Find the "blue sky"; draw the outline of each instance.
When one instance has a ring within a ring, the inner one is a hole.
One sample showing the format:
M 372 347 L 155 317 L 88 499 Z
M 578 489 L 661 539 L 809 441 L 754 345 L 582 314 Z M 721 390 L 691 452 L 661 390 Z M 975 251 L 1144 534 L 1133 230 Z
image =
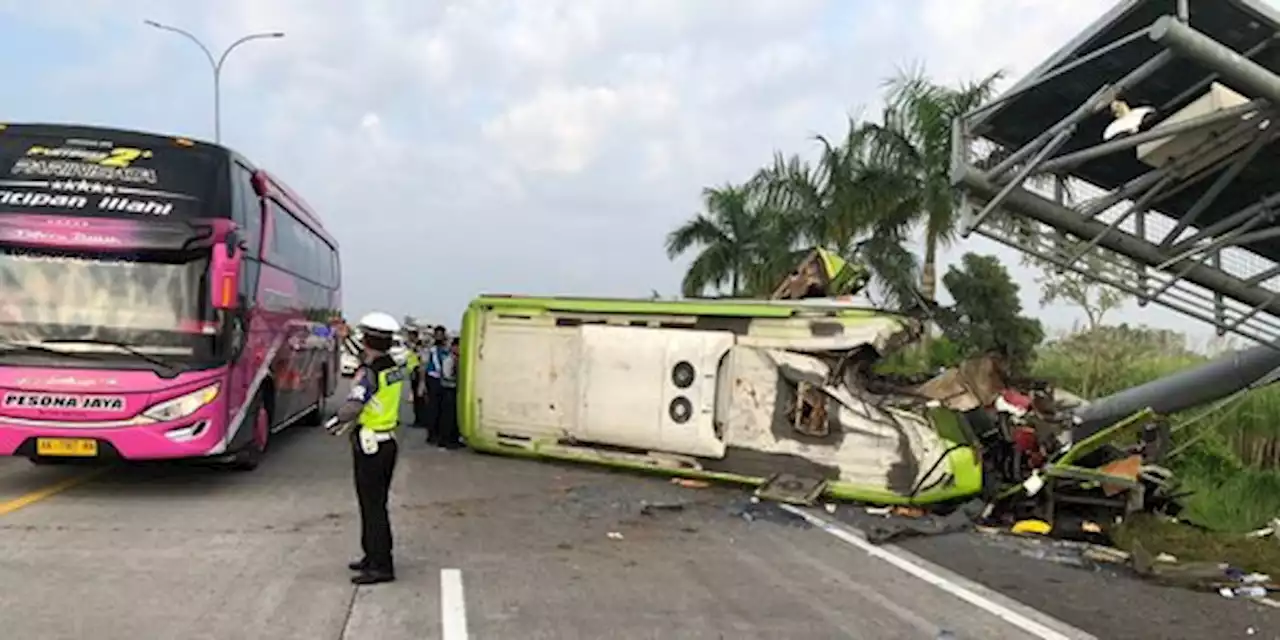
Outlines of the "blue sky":
M 702 186 L 742 180 L 775 151 L 811 153 L 813 134 L 839 135 L 847 113 L 877 108 L 879 84 L 900 66 L 920 62 L 943 81 L 974 78 L 1004 67 L 1017 78 L 1113 4 L 1108 0 L 1053 2 L 1030 0 L 480 0 L 451 2 L 395 0 L 117 0 L 0 0 L 0 73 L 8 85 L 0 119 L 94 123 L 212 138 L 212 92 L 209 65 L 191 41 L 142 25 L 146 18 L 187 28 L 217 52 L 245 32 L 285 30 L 286 38 L 249 43 L 231 54 L 223 75 L 223 141 L 285 179 L 315 206 L 343 247 L 346 302 L 352 315 L 375 308 L 455 324 L 467 301 L 479 291 L 628 296 L 677 292 L 683 264 L 667 261 L 662 245 L 664 233 L 697 211 Z M 1024 282 L 1026 306 L 1036 308 L 1034 287 L 1014 254 L 975 237 L 947 251 L 948 261 L 965 251 L 998 253 Z M 1123 318 L 1205 333 L 1202 327 L 1150 308 Z M 1054 309 L 1044 317 L 1053 327 L 1067 327 L 1075 316 Z

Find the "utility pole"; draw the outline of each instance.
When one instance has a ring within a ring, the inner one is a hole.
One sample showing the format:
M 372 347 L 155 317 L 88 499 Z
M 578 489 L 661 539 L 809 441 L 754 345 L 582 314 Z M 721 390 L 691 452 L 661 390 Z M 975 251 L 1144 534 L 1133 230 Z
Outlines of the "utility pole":
M 249 34 L 238 39 L 226 48 L 219 57 L 215 58 L 210 49 L 191 33 L 179 28 L 163 24 L 150 20 L 145 20 L 144 23 L 149 26 L 179 34 L 187 38 L 198 46 L 206 56 L 211 66 L 213 72 L 214 92 L 214 116 L 215 142 L 220 144 L 221 127 L 220 118 L 220 77 L 223 66 L 229 54 L 237 47 L 252 40 L 282 38 L 285 34 L 281 32 L 268 32 Z

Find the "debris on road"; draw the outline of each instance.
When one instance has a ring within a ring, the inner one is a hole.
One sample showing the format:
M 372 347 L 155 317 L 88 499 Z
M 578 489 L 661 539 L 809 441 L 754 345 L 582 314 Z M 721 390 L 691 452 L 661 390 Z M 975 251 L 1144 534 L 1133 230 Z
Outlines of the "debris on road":
M 1010 529 L 1011 532 L 1017 534 L 1028 534 L 1047 535 L 1051 533 L 1052 529 L 1052 525 L 1042 520 L 1036 519 L 1028 519 L 1016 522 Z
M 651 503 L 642 500 L 640 510 L 640 515 L 653 516 L 660 512 L 674 512 L 683 511 L 688 504 L 684 502 L 673 502 Z
M 935 535 L 958 532 L 971 529 L 974 521 L 986 506 L 981 500 L 972 500 L 962 505 L 957 509 L 945 515 L 922 514 L 918 516 L 889 516 L 882 520 L 874 521 L 863 528 L 868 541 L 878 545 L 909 537 Z
M 728 511 L 730 515 L 748 522 L 764 521 L 801 528 L 811 528 L 809 521 L 791 512 L 782 509 L 778 503 L 760 500 L 754 496 L 746 500 L 734 502 L 729 507 Z

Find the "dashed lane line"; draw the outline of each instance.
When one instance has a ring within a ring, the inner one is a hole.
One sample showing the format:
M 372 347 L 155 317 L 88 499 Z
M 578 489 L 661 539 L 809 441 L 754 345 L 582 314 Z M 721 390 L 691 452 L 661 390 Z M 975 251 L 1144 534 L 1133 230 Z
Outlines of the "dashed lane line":
M 447 568 L 440 571 L 442 640 L 468 640 L 468 630 L 465 597 L 461 572 L 459 569 Z

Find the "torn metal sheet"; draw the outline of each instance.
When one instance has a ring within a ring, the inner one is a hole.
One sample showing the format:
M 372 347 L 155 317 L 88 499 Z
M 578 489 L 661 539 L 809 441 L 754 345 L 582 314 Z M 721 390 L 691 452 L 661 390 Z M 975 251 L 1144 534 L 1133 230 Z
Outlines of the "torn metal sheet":
M 819 318 L 804 320 L 804 332 L 767 330 L 750 331 L 745 335 L 737 336 L 736 345 L 816 354 L 822 352 L 837 354 L 867 348 L 877 353 L 891 353 L 913 339 L 921 329 L 919 323 L 906 321 L 901 318 L 886 316 L 866 318 L 854 323 Z
M 963 361 L 959 366 L 947 370 L 926 382 L 907 391 L 919 396 L 938 401 L 945 407 L 958 411 L 969 411 L 993 404 L 1002 390 L 1006 388 L 1006 374 L 998 358 L 991 355 Z
M 756 490 L 755 495 L 760 499 L 799 505 L 810 505 L 821 495 L 826 486 L 826 481 L 820 478 L 806 478 L 790 474 L 782 473 L 774 476 L 769 479 Z
M 928 413 L 878 405 L 876 397 L 835 377 L 830 358 L 779 350 L 765 350 L 739 346 L 730 350 L 722 365 L 716 407 L 727 446 L 765 453 L 798 456 L 835 473 L 834 479 L 905 495 L 943 484 L 949 479 L 950 467 L 939 463 L 954 445 L 941 436 Z M 806 432 L 796 428 L 794 412 L 802 387 L 806 396 L 803 402 L 822 406 L 827 428 Z M 814 431 L 825 431 L 825 435 L 813 435 Z

